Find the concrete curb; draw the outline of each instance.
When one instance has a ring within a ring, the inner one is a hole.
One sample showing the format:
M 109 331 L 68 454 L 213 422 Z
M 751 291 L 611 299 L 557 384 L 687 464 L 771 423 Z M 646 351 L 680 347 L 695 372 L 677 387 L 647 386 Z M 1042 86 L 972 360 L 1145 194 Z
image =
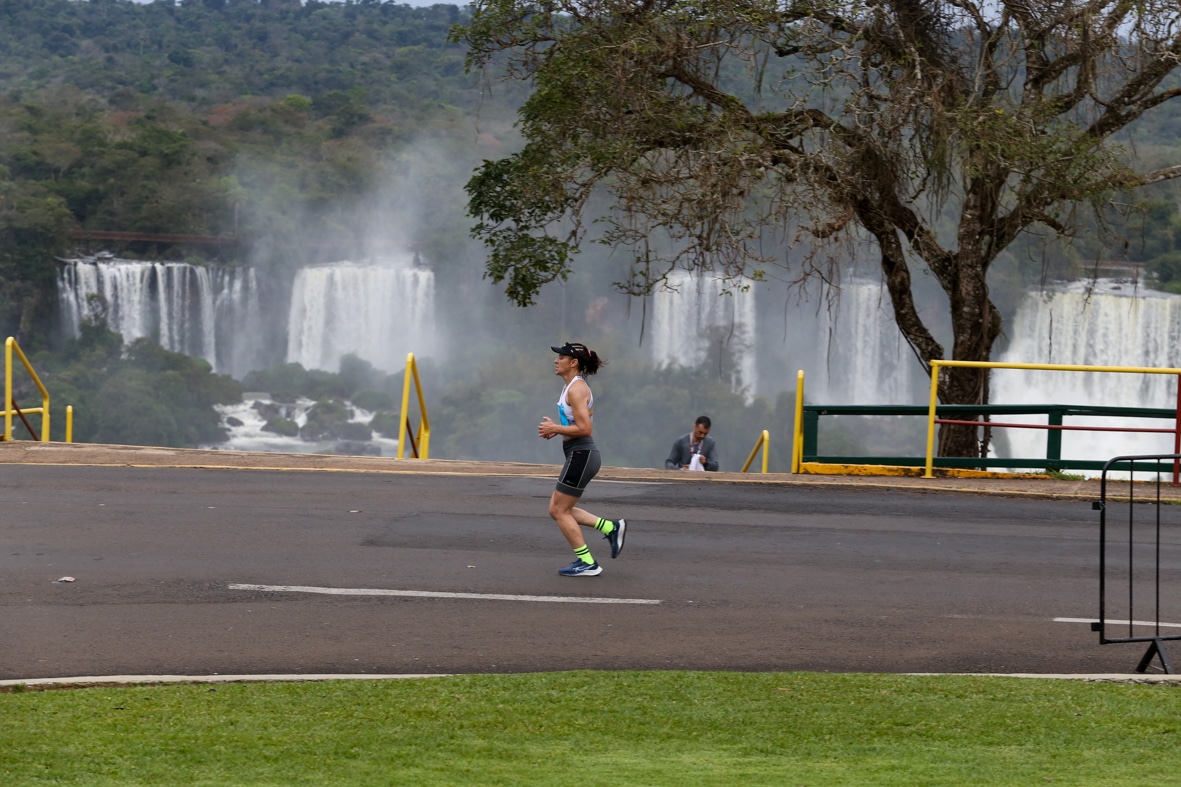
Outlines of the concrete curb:
M 83 676 L 74 677 L 0 680 L 0 689 L 18 687 L 31 689 L 70 688 L 166 684 L 214 684 L 270 682 L 307 682 L 337 680 L 385 680 L 445 677 L 451 674 L 274 674 L 216 675 L 143 675 Z
M 464 475 L 553 478 L 559 472 L 559 465 L 434 459 L 422 460 L 369 457 L 88 444 L 22 442 L 0 442 L 0 464 L 229 470 L 294 471 L 395 474 Z M 943 476 L 929 479 L 914 475 L 747 473 L 731 472 L 689 473 L 659 469 L 603 466 L 597 479 L 640 483 L 679 484 L 708 484 L 713 483 L 810 488 L 834 487 L 902 489 L 916 494 L 945 493 L 1086 501 L 1098 500 L 1101 489 L 1098 480 L 1054 479 L 1036 475 Z M 1136 500 L 1144 502 L 1158 491 L 1153 483 L 1109 481 L 1108 499 L 1114 501 Z M 1181 503 L 1181 487 L 1165 483 L 1159 489 L 1163 502 Z
M 1067 680 L 1074 680 L 1088 682 L 1107 682 L 1140 684 L 1173 683 L 1181 683 L 1181 675 L 1169 674 L 1142 674 L 1138 673 L 1128 674 L 1117 673 L 1101 674 L 1067 674 L 1005 673 L 904 673 L 916 676 L 931 676 L 952 675 L 1009 678 Z
M 433 674 L 296 674 L 212 675 L 135 675 L 87 676 L 17 680 L 0 680 L 0 691 L 17 689 L 42 690 L 46 689 L 137 686 L 144 685 L 211 684 L 282 682 L 310 682 L 344 680 L 392 680 L 449 677 L 451 673 Z M 1005 674 L 987 673 L 900 673 L 917 677 L 961 676 L 1084 681 L 1092 682 L 1142 684 L 1166 684 L 1181 683 L 1181 675 L 1151 674 L 1048 674 L 1022 673 Z

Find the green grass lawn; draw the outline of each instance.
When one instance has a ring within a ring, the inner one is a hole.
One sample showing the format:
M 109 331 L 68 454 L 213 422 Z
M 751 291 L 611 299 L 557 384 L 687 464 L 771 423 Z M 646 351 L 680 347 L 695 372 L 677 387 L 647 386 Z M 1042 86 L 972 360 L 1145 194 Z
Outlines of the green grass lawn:
M 461 676 L 415 680 L 151 686 L 0 693 L 0 785 L 417 785 L 521 784 L 656 785 L 1114 785 L 1181 784 L 1181 686 L 1117 684 L 1022 678 L 792 673 L 570 672 L 541 674 Z

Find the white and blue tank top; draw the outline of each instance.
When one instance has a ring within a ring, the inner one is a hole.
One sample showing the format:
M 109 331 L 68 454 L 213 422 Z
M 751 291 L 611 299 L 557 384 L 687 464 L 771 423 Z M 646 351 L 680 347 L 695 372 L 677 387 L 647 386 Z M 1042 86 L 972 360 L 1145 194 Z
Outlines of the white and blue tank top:
M 573 409 L 567 400 L 567 394 L 570 387 L 575 381 L 584 379 L 580 376 L 575 376 L 563 389 L 557 404 L 561 425 L 566 426 L 574 425 L 575 421 Z M 593 394 L 588 387 L 589 398 L 588 403 L 588 410 L 592 413 L 590 417 L 593 423 Z

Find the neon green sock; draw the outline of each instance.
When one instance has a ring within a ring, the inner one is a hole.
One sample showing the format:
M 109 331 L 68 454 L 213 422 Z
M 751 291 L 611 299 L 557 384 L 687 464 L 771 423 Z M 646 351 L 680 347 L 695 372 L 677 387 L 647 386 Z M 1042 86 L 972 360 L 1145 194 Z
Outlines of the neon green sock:
M 600 518 L 599 517 L 594 527 L 598 531 L 608 535 L 614 531 L 615 527 L 615 523 L 611 520 Z
M 582 547 L 574 549 L 575 556 L 584 563 L 589 565 L 595 563 L 595 561 L 591 554 L 588 546 L 584 544 Z

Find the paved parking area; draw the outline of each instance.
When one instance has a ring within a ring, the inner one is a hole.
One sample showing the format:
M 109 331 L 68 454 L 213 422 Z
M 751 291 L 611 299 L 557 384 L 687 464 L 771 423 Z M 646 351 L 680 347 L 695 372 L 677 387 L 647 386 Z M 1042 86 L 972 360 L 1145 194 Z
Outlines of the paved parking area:
M 5 523 L 0 533 L 0 681 L 171 676 L 373 676 L 570 669 L 705 669 L 1128 675 L 1143 652 L 1135 646 L 1101 646 L 1086 622 L 1096 610 L 1096 482 L 1013 479 L 751 476 L 605 468 L 584 499 L 588 509 L 634 522 L 624 554 L 612 562 L 595 538 L 587 539 L 607 570 L 593 580 L 557 577 L 569 551 L 545 511 L 557 466 L 471 463 L 13 443 L 0 445 Z M 1180 546 L 1169 542 L 1167 560 L 1181 565 Z

